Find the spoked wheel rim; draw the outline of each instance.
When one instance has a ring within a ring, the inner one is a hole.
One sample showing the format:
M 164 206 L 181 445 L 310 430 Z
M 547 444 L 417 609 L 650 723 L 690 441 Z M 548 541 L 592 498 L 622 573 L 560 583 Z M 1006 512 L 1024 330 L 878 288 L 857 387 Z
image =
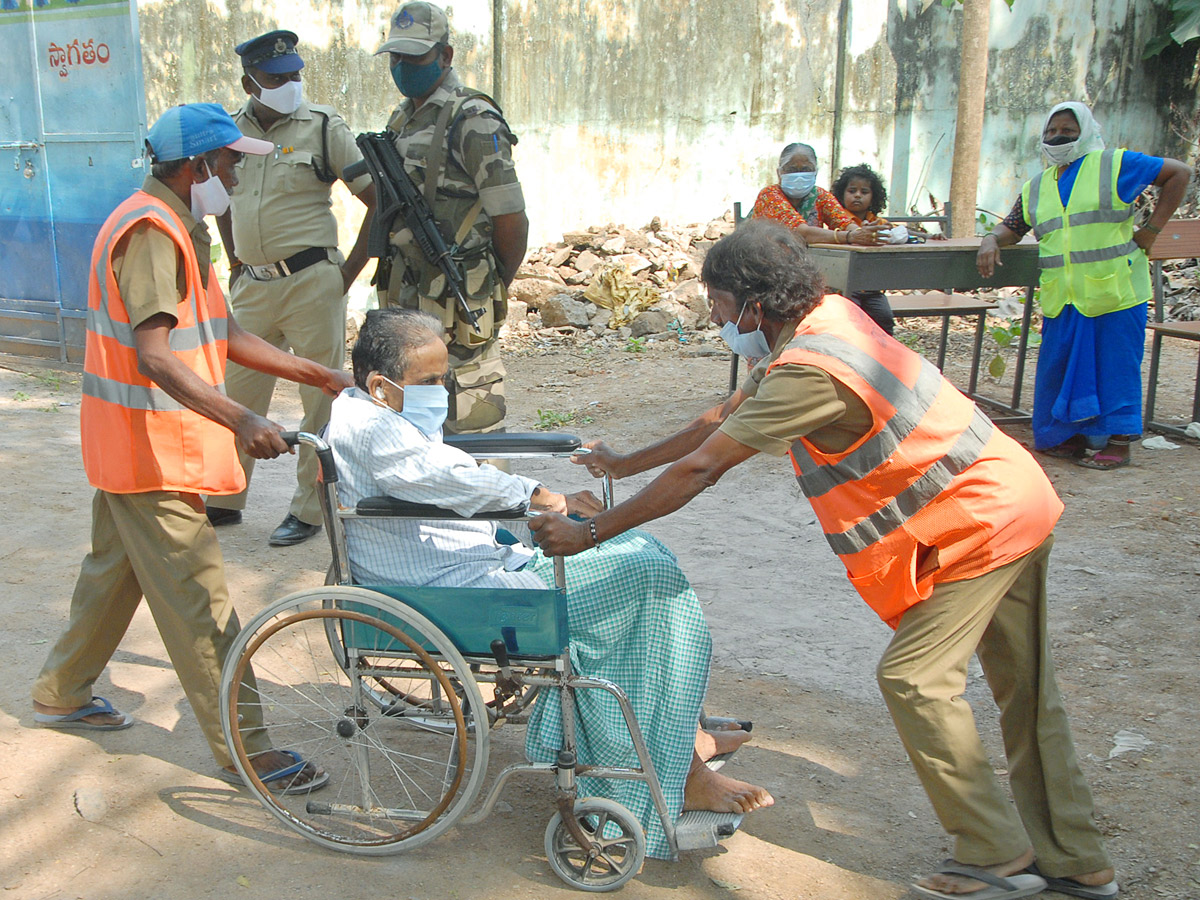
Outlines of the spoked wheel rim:
M 486 769 L 487 735 L 485 706 L 468 668 L 441 631 L 415 612 L 373 592 L 350 588 L 325 589 L 284 599 L 259 615 L 239 637 L 223 678 L 223 725 L 236 764 L 253 794 L 280 820 L 320 845 L 367 855 L 390 853 L 425 843 L 452 826 L 474 800 Z M 343 646 L 335 652 L 324 637 L 332 630 L 340 634 L 369 628 L 375 648 L 381 640 L 404 656 L 404 678 L 430 686 L 442 705 L 437 729 L 406 716 L 385 716 L 366 696 L 371 667 L 393 665 L 395 660 L 380 660 L 384 651 Z M 295 750 L 331 774 L 329 786 L 310 795 L 278 795 L 262 782 L 251 763 L 257 728 L 238 719 L 248 708 L 259 707 L 272 746 Z M 352 601 L 357 609 L 340 608 L 339 602 Z M 435 646 L 436 658 L 422 644 Z
M 593 847 L 581 848 L 559 813 L 553 817 L 546 830 L 545 847 L 548 859 L 556 874 L 570 885 L 584 891 L 601 892 L 616 890 L 635 876 L 640 869 L 645 855 L 645 836 L 640 824 L 623 805 L 606 799 L 594 798 L 578 801 L 575 805 L 574 816 Z

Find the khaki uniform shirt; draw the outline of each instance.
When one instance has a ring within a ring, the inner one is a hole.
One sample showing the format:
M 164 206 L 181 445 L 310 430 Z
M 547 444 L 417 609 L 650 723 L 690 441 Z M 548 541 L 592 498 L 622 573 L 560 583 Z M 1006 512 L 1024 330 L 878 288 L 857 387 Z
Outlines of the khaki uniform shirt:
M 524 211 L 525 203 L 512 158 L 512 147 L 517 141 L 495 106 L 483 98 L 474 97 L 466 101 L 447 130 L 446 162 L 438 176 L 433 212 L 449 245 L 478 199 L 482 207 L 468 233 L 459 242 L 469 297 L 480 300 L 491 295 L 497 280 L 492 249 L 492 217 Z M 388 127 L 395 133 L 396 146 L 418 190 L 424 195 L 427 165 L 438 119 L 443 107 L 468 92 L 452 69 L 442 83 L 415 112 L 412 100 L 405 100 L 393 115 Z M 407 228 L 392 233 L 391 242 L 400 250 L 401 258 L 396 261 L 420 269 L 423 258 Z M 437 276 L 425 273 L 408 277 L 414 281 L 421 296 L 440 294 L 439 288 L 444 288 Z M 393 273 L 392 293 L 398 289 L 399 271 Z M 478 264 L 483 256 L 488 257 L 485 267 Z
M 164 312 L 174 316 L 187 291 L 185 260 L 174 240 L 159 228 L 147 222 L 141 222 L 126 233 L 116 247 L 113 256 L 113 272 L 131 324 L 134 328 L 156 314 Z M 198 259 L 202 282 L 206 289 L 211 263 L 211 243 L 208 229 L 203 220 L 197 221 L 189 209 L 170 188 L 152 176 L 147 176 L 141 189 L 167 204 L 179 217 L 190 236 Z
M 872 424 L 872 416 L 866 404 L 845 385 L 818 367 L 800 364 L 784 364 L 766 372 L 795 336 L 794 330 L 784 330 L 769 356 L 755 366 L 741 387 L 750 396 L 720 425 L 720 430 L 733 439 L 760 452 L 780 457 L 785 456 L 795 441 L 804 436 L 820 450 L 827 453 L 842 453 L 868 433 Z
M 232 193 L 232 221 L 234 248 L 238 259 L 253 266 L 278 262 L 310 247 L 337 248 L 338 239 L 337 222 L 331 210 L 331 185 L 318 180 L 315 166 L 340 177 L 346 167 L 362 158 L 348 126 L 332 107 L 302 103 L 294 113 L 281 118 L 264 130 L 254 114 L 252 98 L 233 116 L 243 134 L 275 143 L 275 153 L 265 156 L 246 154 L 236 168 L 239 184 Z M 369 175 L 365 174 L 347 184 L 356 195 L 372 183 Z M 322 157 L 322 133 L 325 115 L 329 118 L 326 136 L 329 160 Z

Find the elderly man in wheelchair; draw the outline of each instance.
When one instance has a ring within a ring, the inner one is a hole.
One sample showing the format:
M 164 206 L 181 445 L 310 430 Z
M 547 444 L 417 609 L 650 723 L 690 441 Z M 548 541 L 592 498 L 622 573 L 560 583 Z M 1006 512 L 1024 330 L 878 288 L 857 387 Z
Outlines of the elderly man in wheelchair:
M 246 781 L 273 814 L 319 844 L 360 853 L 386 853 L 420 845 L 456 823 L 482 820 L 511 774 L 543 770 L 556 776 L 559 810 L 546 833 L 546 854 L 559 877 L 588 890 L 612 890 L 637 873 L 643 854 L 672 859 L 678 850 L 711 846 L 734 829 L 742 814 L 774 803 L 767 790 L 722 775 L 705 765 L 705 758 L 732 751 L 750 736 L 744 730 L 698 730 L 712 644 L 697 598 L 669 550 L 648 534 L 632 532 L 568 559 L 550 559 L 510 538 L 495 520 L 526 521 L 535 510 L 594 515 L 602 506 L 589 491 L 564 497 L 525 477 L 504 472 L 443 441 L 441 427 L 447 413 L 447 353 L 436 318 L 413 310 L 369 311 L 352 353 L 355 383 L 335 400 L 322 457 L 326 511 L 334 557 L 329 587 L 289 595 L 262 612 L 244 630 L 221 685 L 226 727 L 239 769 L 249 769 L 234 712 L 249 690 L 239 673 L 253 662 L 267 727 L 298 744 L 333 777 L 320 798 L 288 800 Z M 526 764 L 510 766 L 497 778 L 479 812 L 464 820 L 486 771 L 488 724 L 527 720 Z M 473 434 L 457 442 L 486 445 L 494 436 Z

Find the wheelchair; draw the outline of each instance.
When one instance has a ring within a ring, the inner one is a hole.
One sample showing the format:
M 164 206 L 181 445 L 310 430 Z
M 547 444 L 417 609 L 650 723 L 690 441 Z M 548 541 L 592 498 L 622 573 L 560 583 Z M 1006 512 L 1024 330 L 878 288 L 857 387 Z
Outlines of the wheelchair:
M 332 451 L 319 436 L 288 432 L 286 442 L 312 446 L 320 463 L 319 492 L 332 558 L 325 586 L 283 596 L 250 620 L 236 638 L 221 675 L 221 717 L 225 738 L 247 787 L 277 820 L 322 847 L 363 855 L 386 855 L 421 847 L 456 825 L 478 824 L 490 814 L 507 782 L 518 774 L 538 774 L 553 780 L 557 810 L 545 830 L 544 848 L 552 870 L 566 883 L 591 893 L 618 889 L 640 871 L 647 843 L 639 820 L 618 802 L 577 796 L 576 777 L 635 779 L 646 783 L 674 859 L 680 851 L 713 847 L 740 827 L 741 814 L 688 811 L 672 821 L 630 701 L 617 683 L 573 673 L 568 648 L 565 566 L 561 557 L 554 559 L 555 587 L 543 590 L 442 588 L 356 585 L 351 578 L 343 522 L 357 518 L 462 519 L 450 510 L 383 497 L 363 500 L 353 509 L 340 506 Z M 555 761 L 509 764 L 495 777 L 481 803 L 476 804 L 487 775 L 490 731 L 503 725 L 524 723 L 536 698 L 561 704 L 563 740 Z M 616 699 L 636 752 L 638 766 L 615 766 L 576 757 L 575 691 L 602 690 Z M 250 745 L 264 743 L 241 713 L 257 708 L 272 745 L 292 749 L 330 776 L 321 791 L 288 793 L 262 781 L 251 765 Z M 566 457 L 582 450 L 573 435 L 503 434 L 447 436 L 446 441 L 478 458 Z M 524 509 L 473 516 L 509 525 L 533 518 Z M 603 484 L 605 506 L 611 504 L 611 480 Z

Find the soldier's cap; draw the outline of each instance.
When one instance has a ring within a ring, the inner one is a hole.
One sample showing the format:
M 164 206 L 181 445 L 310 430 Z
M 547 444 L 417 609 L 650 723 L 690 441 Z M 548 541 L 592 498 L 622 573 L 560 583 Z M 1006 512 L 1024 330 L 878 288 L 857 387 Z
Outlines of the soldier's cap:
M 439 44 L 448 44 L 450 35 L 447 17 L 443 9 L 424 0 L 415 0 L 401 6 L 391 19 L 387 40 L 376 50 L 376 55 L 392 52 L 408 56 L 422 56 Z
M 283 74 L 295 72 L 304 67 L 304 61 L 295 49 L 299 38 L 294 32 L 283 30 L 275 30 L 236 45 L 235 52 L 241 57 L 243 68 L 252 67 L 269 74 Z
M 276 150 L 273 143 L 243 135 L 232 118 L 220 105 L 213 103 L 181 104 L 169 109 L 148 129 L 147 142 L 154 162 L 166 162 L 190 158 L 223 147 L 248 154 L 267 155 Z

